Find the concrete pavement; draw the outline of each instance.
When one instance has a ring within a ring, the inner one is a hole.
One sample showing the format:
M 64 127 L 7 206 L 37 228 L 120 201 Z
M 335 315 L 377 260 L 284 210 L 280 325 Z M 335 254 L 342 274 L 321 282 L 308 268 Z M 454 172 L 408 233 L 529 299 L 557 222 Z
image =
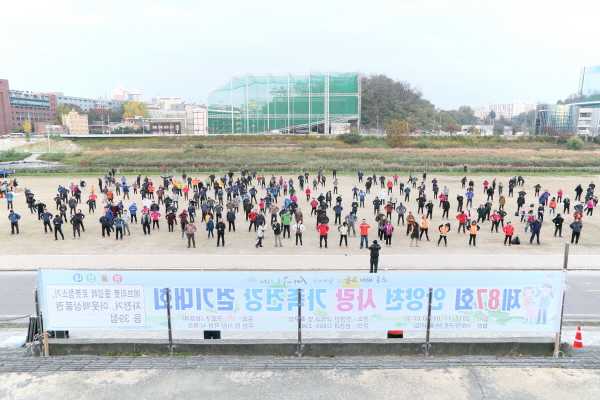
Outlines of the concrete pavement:
M 455 358 L 451 359 L 410 357 L 404 358 L 305 358 L 300 360 L 287 357 L 76 357 L 67 358 L 53 357 L 31 359 L 27 362 L 0 365 L 0 370 L 18 372 L 0 374 L 0 398 L 8 400 L 49 399 L 76 400 L 83 399 L 180 399 L 184 398 L 263 399 L 269 398 L 303 400 L 308 399 L 462 399 L 600 399 L 600 373 L 597 361 L 563 358 Z
M 346 255 L 328 254 L 326 249 L 320 255 L 244 255 L 226 254 L 222 255 L 202 254 L 195 255 L 181 254 L 176 255 L 170 254 L 159 255 L 147 254 L 65 255 L 0 255 L 0 271 L 32 271 L 40 268 L 73 269 L 171 269 L 275 271 L 281 270 L 298 271 L 368 271 L 369 265 L 368 251 L 364 250 L 364 255 L 350 254 Z M 540 255 L 526 254 L 522 255 L 506 254 L 466 254 L 429 255 L 421 254 L 380 255 L 379 268 L 383 271 L 430 270 L 502 270 L 506 269 L 525 270 L 561 270 L 563 265 L 563 253 Z M 600 270 L 600 255 L 570 255 L 568 269 L 575 270 Z

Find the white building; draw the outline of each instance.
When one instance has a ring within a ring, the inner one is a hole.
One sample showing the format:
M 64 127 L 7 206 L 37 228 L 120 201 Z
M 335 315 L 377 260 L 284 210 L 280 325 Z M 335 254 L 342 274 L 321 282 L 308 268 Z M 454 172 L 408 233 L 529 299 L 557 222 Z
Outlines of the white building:
M 115 99 L 119 99 L 127 101 L 132 101 L 139 102 L 143 101 L 143 96 L 137 88 L 128 88 L 121 86 L 117 86 L 113 92 L 113 96 Z
M 121 105 L 121 104 L 125 102 L 124 100 L 116 99 L 108 99 L 100 97 L 96 98 L 88 98 L 71 96 L 67 96 L 60 92 L 55 93 L 49 93 L 56 95 L 57 102 L 60 106 L 60 104 L 72 104 L 80 107 L 82 111 L 87 112 L 91 110 L 96 108 L 103 109 L 108 109 L 114 111 L 118 111 Z
M 474 108 L 474 114 L 477 118 L 482 119 L 488 118 L 489 112 L 494 111 L 496 115 L 496 119 L 503 117 L 507 119 L 516 117 L 522 113 L 526 113 L 532 110 L 535 110 L 536 104 L 535 102 L 520 100 L 516 100 L 510 104 L 488 104 L 487 106 L 483 107 Z
M 168 111 L 172 109 L 172 105 L 175 105 L 183 103 L 182 102 L 180 98 L 175 98 L 174 94 L 169 98 L 161 98 L 159 94 L 157 97 L 152 99 L 152 102 L 156 104 L 161 110 Z
M 579 113 L 577 130 L 579 135 L 591 135 L 595 136 L 599 134 L 600 114 L 600 108 L 579 108 Z

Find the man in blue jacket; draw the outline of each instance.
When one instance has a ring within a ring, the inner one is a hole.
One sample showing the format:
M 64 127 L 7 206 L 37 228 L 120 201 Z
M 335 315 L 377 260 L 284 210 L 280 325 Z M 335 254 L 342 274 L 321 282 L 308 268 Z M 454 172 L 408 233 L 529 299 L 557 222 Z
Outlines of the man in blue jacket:
M 135 202 L 129 207 L 129 210 L 131 218 L 131 222 L 135 221 L 136 225 L 138 223 L 137 216 L 137 209 L 138 209 Z
M 13 200 L 14 196 L 12 192 L 8 192 L 5 197 L 6 197 L 7 203 L 7 209 L 13 209 Z
M 46 208 L 45 210 L 44 208 L 44 212 L 41 216 L 43 221 L 45 234 L 47 233 L 48 229 L 49 229 L 51 233 L 53 232 L 52 225 L 53 214 L 49 213 Z
M 18 214 L 13 211 L 15 210 L 10 210 L 10 212 L 8 218 L 11 224 L 11 234 L 14 234 L 16 229 L 16 233 L 19 234 L 19 230 L 18 221 L 20 220 L 21 216 Z
M 534 236 L 537 240 L 537 244 L 540 245 L 540 242 L 539 237 L 541 229 L 542 223 L 541 219 L 538 218 L 532 223 L 531 228 L 531 232 L 532 232 L 530 240 L 530 244 L 534 244 L 533 243 Z
M 343 209 L 343 208 L 340 203 L 337 203 L 336 206 L 333 207 L 333 209 L 335 213 L 335 222 L 333 223 L 342 223 L 341 220 L 341 216 Z

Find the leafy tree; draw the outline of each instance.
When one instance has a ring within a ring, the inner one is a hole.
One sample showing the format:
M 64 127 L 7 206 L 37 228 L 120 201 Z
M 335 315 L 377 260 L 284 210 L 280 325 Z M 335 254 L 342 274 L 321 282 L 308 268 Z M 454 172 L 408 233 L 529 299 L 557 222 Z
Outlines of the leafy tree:
M 59 120 L 60 124 L 63 124 L 63 115 L 68 114 L 70 111 L 70 109 L 68 105 L 66 104 L 60 104 L 57 109 L 57 113 Z
M 123 114 L 122 112 L 123 118 L 132 118 L 138 116 L 144 118 L 148 118 L 148 108 L 144 103 L 140 102 L 125 102 L 122 106 Z
M 408 130 L 407 123 L 398 121 L 397 119 L 394 119 L 390 125 L 387 130 L 387 139 L 390 144 L 394 147 L 402 147 L 408 144 L 410 134 Z
M 504 129 L 505 125 L 502 123 L 496 122 L 495 124 L 494 122 L 493 131 L 494 135 L 503 135 L 504 133 Z
M 558 133 L 555 129 L 550 126 L 543 126 L 540 128 L 540 132 L 541 132 L 547 136 L 556 136 Z
M 396 119 L 402 121 L 410 119 L 410 124 L 421 127 L 430 126 L 434 115 L 436 114 L 433 104 L 422 98 L 422 94 L 420 90 L 411 86 L 408 82 L 395 80 L 385 75 L 371 74 L 373 75 L 363 76 L 361 81 L 362 101 L 361 117 L 364 124 L 369 127 L 374 128 L 379 120 L 380 127 L 384 124 L 390 124 L 392 120 Z
M 13 132 L 16 133 L 22 132 L 21 131 L 21 125 L 18 124 L 17 123 L 13 129 Z
M 453 133 L 461 130 L 461 126 L 459 125 L 455 122 L 450 122 L 452 123 L 447 123 L 442 126 L 442 127 L 444 131 Z
M 584 145 L 584 143 L 582 139 L 577 137 L 572 137 L 567 140 L 566 145 L 566 149 L 571 150 L 578 151 L 583 149 Z
M 32 131 L 32 125 L 28 118 L 23 124 L 23 130 L 26 134 L 30 134 Z
M 57 114 L 59 119 L 59 123 L 63 125 L 63 118 L 62 120 L 63 115 L 67 114 L 73 110 L 79 113 L 83 112 L 82 111 L 81 107 L 74 104 L 68 103 L 63 103 L 58 106 L 57 110 Z
M 101 109 L 95 108 L 97 109 L 92 109 L 87 113 L 88 117 L 88 121 L 91 123 L 95 121 L 100 121 L 104 120 L 105 123 L 107 123 L 109 119 L 113 122 L 120 122 L 122 119 L 122 115 L 118 112 L 106 109 Z
M 453 110 L 447 111 L 451 116 L 458 124 L 463 125 L 467 125 L 475 123 L 477 119 L 474 114 L 474 111 L 468 106 L 460 106 L 458 110 Z
M 488 118 L 495 120 L 496 116 L 496 114 L 494 110 L 491 110 L 488 115 Z

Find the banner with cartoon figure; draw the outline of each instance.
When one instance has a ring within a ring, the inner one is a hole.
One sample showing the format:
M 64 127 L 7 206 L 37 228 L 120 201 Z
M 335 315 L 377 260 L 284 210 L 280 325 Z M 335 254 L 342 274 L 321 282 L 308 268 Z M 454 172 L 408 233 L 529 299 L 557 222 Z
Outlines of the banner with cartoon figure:
M 39 279 L 43 307 L 44 325 L 47 330 L 105 329 L 136 329 L 161 330 L 167 327 L 167 289 L 170 293 L 172 327 L 176 330 L 290 331 L 297 330 L 298 289 L 301 289 L 302 329 L 312 331 L 359 331 L 426 330 L 429 287 L 433 288 L 431 329 L 493 331 L 537 331 L 556 332 L 559 328 L 565 275 L 561 272 L 530 272 L 522 271 L 480 272 L 355 274 L 335 273 L 284 273 L 153 271 L 111 271 L 40 270 Z

